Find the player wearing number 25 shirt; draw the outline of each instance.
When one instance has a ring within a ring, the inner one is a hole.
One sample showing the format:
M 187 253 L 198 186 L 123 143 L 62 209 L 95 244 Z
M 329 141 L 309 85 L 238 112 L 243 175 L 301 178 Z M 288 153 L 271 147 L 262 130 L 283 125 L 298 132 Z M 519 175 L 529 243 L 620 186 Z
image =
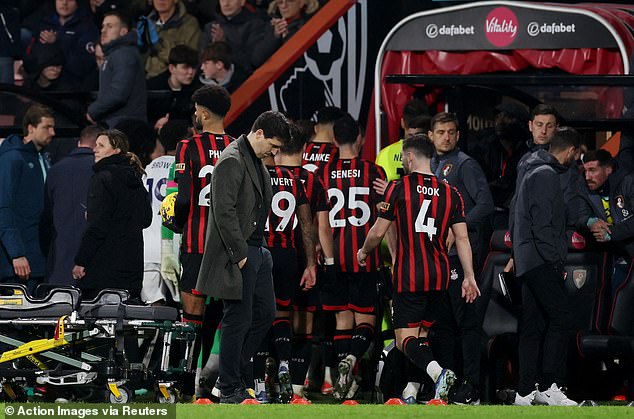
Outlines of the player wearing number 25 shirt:
M 365 353 L 374 335 L 375 315 L 375 308 L 378 302 L 377 284 L 380 280 L 379 269 L 381 265 L 378 249 L 371 252 L 368 263 L 364 266 L 359 265 L 356 256 L 377 216 L 377 204 L 383 200 L 373 189 L 373 181 L 386 178 L 383 169 L 370 162 L 357 157 L 361 139 L 357 122 L 348 114 L 336 121 L 333 127 L 335 142 L 339 149 L 339 158 L 319 169 L 318 174 L 326 188 L 331 207 L 329 214 L 330 225 L 333 232 L 335 260 L 339 267 L 336 284 L 322 283 L 321 303 L 324 310 L 340 312 L 352 311 L 355 329 L 350 329 L 350 323 L 343 319 L 349 315 L 338 316 L 333 344 L 336 355 L 339 360 L 339 379 L 335 385 L 333 396 L 337 399 L 343 399 L 354 393 L 352 372 L 357 360 Z

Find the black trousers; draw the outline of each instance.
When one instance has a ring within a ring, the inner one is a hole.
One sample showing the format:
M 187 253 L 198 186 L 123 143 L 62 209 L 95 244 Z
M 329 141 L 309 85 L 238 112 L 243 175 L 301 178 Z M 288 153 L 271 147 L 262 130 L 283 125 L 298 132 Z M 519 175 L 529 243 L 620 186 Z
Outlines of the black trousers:
M 556 270 L 552 265 L 544 264 L 527 272 L 520 277 L 522 284 L 522 319 L 520 329 L 519 354 L 520 368 L 520 380 L 518 390 L 521 395 L 526 395 L 535 389 L 535 384 L 538 383 L 541 390 L 546 390 L 553 382 L 560 386 L 565 384 L 568 342 L 572 332 L 572 320 L 564 285 L 563 273 Z
M 220 376 L 220 387 L 223 394 L 228 395 L 239 389 L 252 386 L 252 359 L 269 329 L 275 317 L 275 303 L 272 278 L 272 260 L 270 252 L 266 248 L 249 246 L 246 266 L 242 268 L 243 291 L 242 300 L 224 300 L 220 354 L 219 372 Z
M 455 335 L 458 339 L 460 347 L 456 352 L 462 356 L 456 359 L 458 366 L 462 366 L 462 368 L 457 368 L 462 375 L 468 382 L 474 386 L 479 387 L 480 383 L 480 370 L 482 339 L 482 327 L 475 308 L 476 306 L 475 302 L 468 304 L 462 296 L 462 284 L 464 277 L 462 266 L 457 255 L 449 257 L 451 273 L 451 278 L 448 290 L 454 317 L 453 327 Z

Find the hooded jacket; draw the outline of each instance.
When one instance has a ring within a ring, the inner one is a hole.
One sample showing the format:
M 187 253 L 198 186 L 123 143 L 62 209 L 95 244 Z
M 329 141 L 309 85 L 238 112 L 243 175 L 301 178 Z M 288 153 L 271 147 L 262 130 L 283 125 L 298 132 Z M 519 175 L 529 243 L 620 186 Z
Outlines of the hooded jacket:
M 45 277 L 45 259 L 43 250 L 45 246 L 40 234 L 41 221 L 44 205 L 44 180 L 42 165 L 44 163 L 44 170 L 48 170 L 49 164 L 47 159 L 43 158 L 41 164 L 39 153 L 35 145 L 31 142 L 24 144 L 21 137 L 12 134 L 0 146 L 0 278 L 14 277 L 12 259 L 25 256 L 28 260 L 31 271 L 31 277 Z
M 94 48 L 94 44 L 99 40 L 99 31 L 93 20 L 90 11 L 81 5 L 71 18 L 62 25 L 55 11 L 53 5 L 51 12 L 44 14 L 37 26 L 34 36 L 39 43 L 39 32 L 46 30 L 54 30 L 57 34 L 57 43 L 61 46 L 65 59 L 65 73 L 69 80 L 77 82 L 82 81 L 86 75 L 90 73 L 95 67 Z
M 517 187 L 511 229 L 516 274 L 520 276 L 533 269 L 544 264 L 550 264 L 560 269 L 564 264 L 567 254 L 565 201 L 561 185 L 561 176 L 568 171 L 568 167 L 561 165 L 552 154 L 543 150 L 539 150 L 531 155 L 524 166 L 526 171 L 518 179 L 519 183 Z
M 109 127 L 113 127 L 122 119 L 132 118 L 147 121 L 147 92 L 142 60 L 136 44 L 137 38 L 135 30 L 103 46 L 104 54 L 104 61 L 99 76 L 99 90 L 96 101 L 88 107 L 88 114 L 96 121 L 105 121 Z
M 77 265 L 85 267 L 86 275 L 79 282 L 80 288 L 97 291 L 106 288 L 116 288 L 127 289 L 133 292 L 141 292 L 143 273 L 143 229 L 151 225 L 152 213 L 148 194 L 142 183 L 141 178 L 126 155 L 117 154 L 101 160 L 94 165 L 94 172 L 89 185 L 86 211 L 87 225 L 75 261 Z

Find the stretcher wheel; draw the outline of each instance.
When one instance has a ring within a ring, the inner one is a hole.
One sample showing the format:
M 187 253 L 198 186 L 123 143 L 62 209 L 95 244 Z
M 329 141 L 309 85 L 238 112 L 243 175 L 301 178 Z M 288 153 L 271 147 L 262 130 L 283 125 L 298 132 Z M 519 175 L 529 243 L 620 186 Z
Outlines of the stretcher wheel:
M 130 402 L 131 396 L 131 391 L 126 387 L 123 386 L 118 388 L 120 395 L 119 399 L 111 392 L 109 390 L 108 394 L 109 402 L 113 404 L 125 404 L 129 402 Z
M 178 400 L 178 396 L 177 392 L 173 389 L 169 388 L 167 391 L 169 398 L 166 399 L 163 394 L 159 391 L 157 392 L 156 397 L 157 402 L 161 404 L 175 404 Z

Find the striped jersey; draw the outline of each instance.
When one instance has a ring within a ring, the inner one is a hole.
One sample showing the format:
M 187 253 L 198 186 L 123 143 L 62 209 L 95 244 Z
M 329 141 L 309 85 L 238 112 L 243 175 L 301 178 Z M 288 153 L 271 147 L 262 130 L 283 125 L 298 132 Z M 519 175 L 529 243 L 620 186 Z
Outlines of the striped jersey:
M 327 211 L 330 209 L 327 199 L 326 192 L 320 178 L 317 177 L 315 173 L 301 167 L 286 167 L 291 170 L 292 170 L 294 175 L 301 180 L 313 215 L 318 212 Z
M 273 193 L 272 198 L 271 205 L 265 227 L 267 246 L 270 248 L 295 248 L 295 230 L 298 224 L 298 220 L 296 214 L 296 209 L 301 205 L 308 203 L 301 181 L 287 168 L 279 166 L 267 167 L 270 176 Z
M 234 139 L 227 134 L 214 134 L 205 132 L 179 142 L 176 152 L 175 169 L 175 174 L 179 192 L 177 200 L 178 204 L 177 208 L 186 208 L 187 213 L 184 224 L 181 248 L 183 252 L 202 254 L 204 250 L 204 243 L 208 218 L 208 213 L 211 200 L 211 176 L 215 165 L 221 153 Z
M 385 179 L 385 173 L 382 168 L 368 161 L 358 158 L 353 159 L 339 159 L 332 162 L 319 169 L 318 174 L 327 191 L 330 207 L 329 218 L 334 240 L 335 256 L 342 272 L 369 272 L 378 271 L 380 264 L 379 250 L 376 249 L 368 255 L 367 264 L 364 268 L 358 264 L 356 253 L 361 248 L 370 229 L 376 220 L 377 214 L 376 205 L 382 201 L 382 197 L 376 194 L 372 186 L 373 181 L 378 178 Z
M 335 160 L 338 156 L 338 149 L 333 143 L 312 142 L 307 145 L 303 154 L 302 165 L 303 167 L 311 172 L 315 172 L 318 168 Z
M 455 223 L 465 222 L 462 198 L 456 189 L 432 175 L 415 173 L 404 176 L 401 181 L 392 181 L 386 191 L 385 201 L 380 205 L 379 216 L 391 221 L 395 220 L 398 239 L 398 252 L 393 271 L 394 288 L 395 292 L 438 291 L 447 289 L 450 278 L 450 268 L 446 245 L 449 228 Z

